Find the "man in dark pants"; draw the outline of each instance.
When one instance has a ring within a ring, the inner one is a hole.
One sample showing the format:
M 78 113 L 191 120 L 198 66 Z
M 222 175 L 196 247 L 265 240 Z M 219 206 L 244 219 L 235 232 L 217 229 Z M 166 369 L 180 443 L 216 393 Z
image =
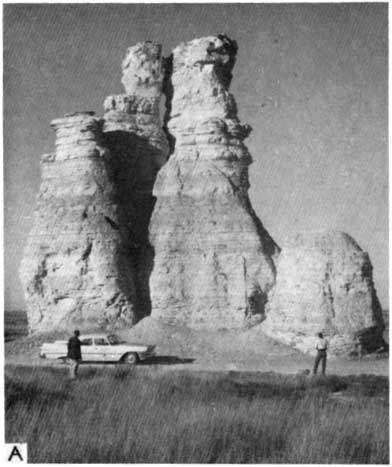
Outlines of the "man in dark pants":
M 322 374 L 325 375 L 326 368 L 327 354 L 328 345 L 328 341 L 324 338 L 322 333 L 318 333 L 318 338 L 316 342 L 316 347 L 317 353 L 314 365 L 313 372 L 314 375 L 317 374 L 318 366 L 321 360 L 322 364 Z
M 67 356 L 68 362 L 70 366 L 70 379 L 76 379 L 78 367 L 81 360 L 81 342 L 79 338 L 80 333 L 78 329 L 74 331 L 74 336 L 69 339 L 68 344 L 68 351 Z

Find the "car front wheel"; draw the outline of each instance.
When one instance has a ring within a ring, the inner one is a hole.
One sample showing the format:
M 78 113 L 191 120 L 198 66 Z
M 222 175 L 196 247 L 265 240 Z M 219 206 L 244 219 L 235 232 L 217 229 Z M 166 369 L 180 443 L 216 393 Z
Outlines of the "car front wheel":
M 129 353 L 125 355 L 123 359 L 123 362 L 129 365 L 134 365 L 137 363 L 138 359 L 138 357 L 136 353 Z

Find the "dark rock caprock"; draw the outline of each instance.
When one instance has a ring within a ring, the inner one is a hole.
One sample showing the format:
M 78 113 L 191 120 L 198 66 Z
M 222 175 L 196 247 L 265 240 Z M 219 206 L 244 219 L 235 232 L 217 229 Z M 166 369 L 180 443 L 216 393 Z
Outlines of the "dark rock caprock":
M 248 197 L 248 167 L 252 159 L 243 141 L 249 135 L 250 127 L 239 123 L 234 99 L 228 90 L 237 49 L 236 43 L 224 36 L 200 38 L 175 48 L 169 64 L 166 92 L 171 110 L 167 128 L 176 149 L 159 173 L 154 188 L 154 194 L 157 198 L 150 226 L 150 236 L 155 252 L 154 266 L 150 281 L 152 308 L 152 317 L 185 324 L 192 327 L 227 328 L 242 328 L 249 322 L 255 322 L 263 318 L 268 294 L 275 282 L 274 258 L 279 250 L 254 213 Z

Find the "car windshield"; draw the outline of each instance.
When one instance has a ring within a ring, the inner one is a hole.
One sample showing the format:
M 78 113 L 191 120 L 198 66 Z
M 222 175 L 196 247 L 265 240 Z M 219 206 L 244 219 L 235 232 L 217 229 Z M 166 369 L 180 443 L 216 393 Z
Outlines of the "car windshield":
M 119 336 L 117 336 L 113 334 L 114 335 L 108 335 L 107 338 L 109 342 L 111 345 L 115 345 L 120 343 L 120 339 L 117 337 Z

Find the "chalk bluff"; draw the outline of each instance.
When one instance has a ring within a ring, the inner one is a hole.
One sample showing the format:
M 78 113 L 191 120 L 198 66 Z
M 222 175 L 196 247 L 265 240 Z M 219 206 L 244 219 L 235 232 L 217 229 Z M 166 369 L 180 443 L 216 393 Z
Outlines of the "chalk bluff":
M 371 351 L 383 346 L 383 334 L 384 326 L 381 308 L 374 287 L 372 275 L 372 267 L 369 257 L 350 236 L 342 232 L 309 232 L 295 235 L 284 243 L 277 265 L 277 279 L 274 291 L 267 306 L 267 317 L 260 328 L 270 336 L 306 352 L 314 352 L 315 333 L 322 332 L 329 338 L 331 352 L 337 354 L 347 354 L 354 352 L 357 339 L 361 341 L 364 350 Z
M 235 100 L 229 91 L 238 45 L 225 35 L 203 37 L 178 45 L 169 58 L 162 58 L 160 44 L 145 41 L 128 49 L 122 65 L 122 82 L 126 92 L 105 98 L 103 118 L 96 117 L 93 112 L 77 112 L 51 122 L 56 134 L 56 152 L 41 157 L 42 178 L 33 223 L 19 272 L 25 293 L 30 331 L 44 331 L 79 326 L 83 328 L 103 326 L 122 329 L 130 327 L 147 316 L 197 329 L 241 329 L 253 324 L 260 332 L 305 351 L 313 351 L 314 333 L 324 331 L 337 353 L 351 353 L 358 335 L 369 351 L 382 344 L 383 320 L 372 277 L 372 268 L 368 255 L 346 234 L 335 232 L 296 235 L 280 249 L 257 217 L 250 203 L 248 169 L 253 159 L 244 143 L 252 128 L 239 122 Z
M 169 146 L 159 118 L 159 106 L 161 97 L 162 71 L 161 47 L 146 41 L 128 49 L 123 65 L 123 82 L 126 94 L 107 97 L 104 103 L 105 114 L 103 119 L 95 117 L 93 112 L 79 112 L 53 121 L 52 126 L 56 132 L 56 153 L 43 156 L 41 161 L 42 181 L 39 191 L 32 229 L 29 235 L 20 271 L 27 307 L 30 331 L 66 328 L 71 325 L 98 326 L 130 326 L 150 312 L 148 280 L 152 264 L 152 252 L 148 237 L 148 225 L 153 206 L 152 189 L 156 174 L 167 158 Z
M 131 325 L 135 320 L 135 288 L 133 279 L 134 271 L 127 244 L 121 228 L 122 212 L 116 201 L 116 189 L 109 177 L 107 167 L 108 153 L 102 142 L 102 121 L 87 112 L 73 114 L 56 120 L 51 123 L 56 132 L 56 153 L 41 157 L 42 179 L 32 228 L 21 266 L 21 278 L 25 293 L 30 331 L 63 328 L 71 323 L 89 325 L 106 324 L 113 321 Z
M 224 36 L 211 36 L 182 44 L 175 49 L 168 63 L 170 78 L 166 83 L 166 92 L 170 99 L 170 113 L 167 124 L 167 131 L 175 144 L 173 154 L 159 173 L 154 188 L 154 194 L 157 199 L 150 225 L 150 237 L 155 253 L 154 266 L 150 281 L 152 308 L 152 317 L 185 324 L 195 328 L 242 328 L 248 321 L 263 320 L 268 294 L 275 282 L 274 259 L 280 250 L 255 215 L 248 197 L 248 167 L 252 159 L 243 141 L 251 131 L 250 127 L 239 123 L 234 97 L 228 92 L 237 50 L 236 43 Z
M 154 206 L 153 187 L 158 171 L 166 161 L 169 154 L 169 144 L 160 119 L 160 106 L 162 99 L 162 83 L 164 78 L 163 61 L 160 45 L 150 42 L 143 42 L 129 48 L 122 64 L 122 81 L 126 94 L 108 96 L 104 103 L 104 118 L 103 131 L 109 152 L 108 170 L 117 190 L 117 200 L 125 214 L 121 227 L 127 229 L 128 247 L 132 250 L 131 254 L 134 267 L 133 279 L 136 289 L 135 303 L 138 320 L 150 314 L 151 308 L 149 281 L 153 263 L 153 250 L 148 237 L 148 230 L 151 214 Z

